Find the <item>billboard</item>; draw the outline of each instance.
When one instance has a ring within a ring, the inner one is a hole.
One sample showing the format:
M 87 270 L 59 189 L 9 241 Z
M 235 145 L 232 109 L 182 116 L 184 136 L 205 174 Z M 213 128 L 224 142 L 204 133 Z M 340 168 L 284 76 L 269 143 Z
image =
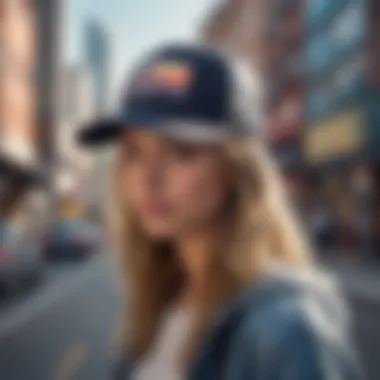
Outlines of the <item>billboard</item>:
M 28 167 L 34 167 L 36 158 L 35 91 L 35 46 L 36 10 L 33 2 L 8 0 L 1 0 L 0 5 L 0 29 L 2 37 L 2 65 L 0 69 L 0 157 L 19 166 Z
M 331 160 L 339 159 L 351 156 L 360 153 L 365 146 L 366 130 L 366 113 L 364 108 L 359 107 L 341 113 L 310 127 L 306 130 L 305 137 L 303 144 L 303 150 L 305 159 L 308 164 L 313 165 L 323 164 Z

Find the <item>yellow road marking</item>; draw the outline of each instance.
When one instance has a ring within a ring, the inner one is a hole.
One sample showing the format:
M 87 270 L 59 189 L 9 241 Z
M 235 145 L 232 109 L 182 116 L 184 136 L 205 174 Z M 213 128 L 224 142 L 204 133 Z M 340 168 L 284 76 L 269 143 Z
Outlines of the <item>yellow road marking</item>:
M 68 380 L 72 379 L 74 375 L 78 370 L 83 362 L 87 354 L 87 349 L 83 343 L 78 343 L 72 345 L 68 347 L 64 354 L 61 358 L 51 378 L 53 380 Z

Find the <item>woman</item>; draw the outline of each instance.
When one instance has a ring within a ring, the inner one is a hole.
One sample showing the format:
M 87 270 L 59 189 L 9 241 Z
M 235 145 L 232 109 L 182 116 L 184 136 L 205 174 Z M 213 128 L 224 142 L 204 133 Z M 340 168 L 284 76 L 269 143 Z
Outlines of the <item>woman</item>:
M 259 130 L 262 125 L 260 92 L 259 83 L 230 60 L 218 53 L 203 47 L 169 46 L 153 52 L 145 59 L 134 73 L 123 103 L 123 112 L 116 120 L 97 123 L 86 128 L 81 135 L 81 142 L 92 145 L 111 140 L 117 141 L 116 187 L 118 239 L 126 290 L 125 348 L 117 378 L 140 380 L 216 379 L 235 380 L 308 380 L 357 379 L 357 375 L 349 343 L 348 324 L 344 308 L 332 284 L 316 270 L 301 232 L 297 229 L 280 188 L 276 171 L 261 141 Z

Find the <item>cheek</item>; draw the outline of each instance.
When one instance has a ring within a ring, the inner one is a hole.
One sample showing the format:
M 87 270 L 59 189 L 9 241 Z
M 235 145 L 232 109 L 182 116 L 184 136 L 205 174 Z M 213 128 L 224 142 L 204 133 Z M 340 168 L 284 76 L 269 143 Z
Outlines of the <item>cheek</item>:
M 143 192 L 142 183 L 139 179 L 138 175 L 131 170 L 125 172 L 121 172 L 120 177 L 121 184 L 122 190 L 122 198 L 124 203 L 128 208 L 132 208 L 137 207 L 142 201 Z
M 227 192 L 227 182 L 222 170 L 214 165 L 210 164 L 197 167 L 183 169 L 179 171 L 173 180 L 174 183 L 172 187 L 173 191 L 172 195 L 175 200 L 177 205 L 184 217 L 188 216 L 194 219 L 206 219 L 215 215 L 222 206 Z

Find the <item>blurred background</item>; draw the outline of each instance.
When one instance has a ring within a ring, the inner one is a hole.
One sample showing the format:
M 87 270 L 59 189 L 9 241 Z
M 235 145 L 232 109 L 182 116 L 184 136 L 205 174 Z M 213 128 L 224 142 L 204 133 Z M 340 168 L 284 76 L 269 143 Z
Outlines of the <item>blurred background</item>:
M 118 323 L 120 303 L 114 268 L 106 248 L 107 232 L 106 201 L 110 194 L 109 181 L 112 149 L 90 153 L 79 149 L 74 140 L 75 131 L 85 122 L 111 113 L 117 105 L 118 95 L 134 61 L 145 49 L 169 40 L 188 40 L 203 41 L 243 57 L 260 72 L 265 81 L 267 120 L 265 136 L 282 174 L 284 183 L 298 215 L 314 244 L 321 263 L 338 278 L 346 292 L 354 315 L 355 338 L 369 379 L 380 379 L 380 196 L 380 2 L 376 0 L 193 0 L 130 1 L 122 0 L 0 0 L 0 338 L 0 377 L 5 380 L 107 379 L 119 337 Z

